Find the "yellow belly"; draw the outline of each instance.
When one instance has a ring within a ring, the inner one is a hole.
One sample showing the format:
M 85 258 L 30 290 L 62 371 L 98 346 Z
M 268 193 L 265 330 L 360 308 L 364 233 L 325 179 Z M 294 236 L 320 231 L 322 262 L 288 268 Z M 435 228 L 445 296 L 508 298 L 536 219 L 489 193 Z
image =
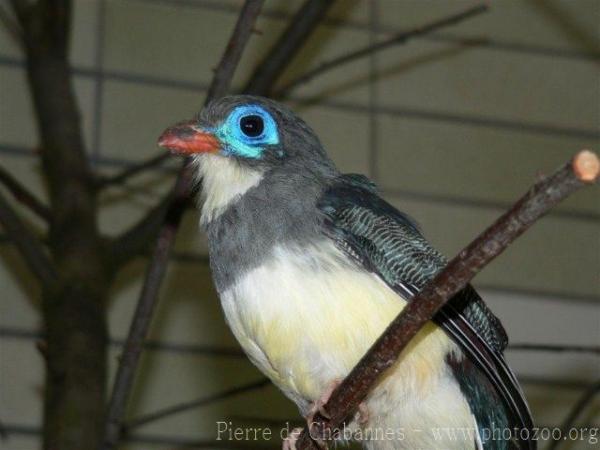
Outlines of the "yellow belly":
M 345 376 L 403 307 L 407 303 L 376 276 L 356 269 L 349 265 L 342 254 L 332 245 L 306 249 L 276 249 L 267 263 L 245 275 L 239 282 L 221 295 L 225 313 L 232 330 L 251 359 L 285 392 L 296 401 L 303 399 L 309 402 L 317 399 L 330 382 Z M 413 341 L 387 376 L 394 378 L 393 388 L 397 395 L 418 396 L 420 391 L 425 395 L 439 379 L 440 373 L 445 370 L 444 356 L 456 347 L 436 325 L 428 324 Z

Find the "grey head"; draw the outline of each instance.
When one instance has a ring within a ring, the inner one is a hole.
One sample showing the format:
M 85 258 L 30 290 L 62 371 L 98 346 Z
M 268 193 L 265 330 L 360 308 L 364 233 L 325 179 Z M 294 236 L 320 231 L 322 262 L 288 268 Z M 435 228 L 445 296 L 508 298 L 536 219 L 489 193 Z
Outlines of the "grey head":
M 232 282 L 232 273 L 239 274 L 257 265 L 277 244 L 302 244 L 316 239 L 319 233 L 320 216 L 316 204 L 321 193 L 330 181 L 339 174 L 314 132 L 305 122 L 284 106 L 271 100 L 254 96 L 237 95 L 225 97 L 212 102 L 192 120 L 175 125 L 164 132 L 158 144 L 178 154 L 191 155 L 196 163 L 197 177 L 201 180 L 202 206 L 201 222 L 208 234 L 212 269 L 218 290 Z

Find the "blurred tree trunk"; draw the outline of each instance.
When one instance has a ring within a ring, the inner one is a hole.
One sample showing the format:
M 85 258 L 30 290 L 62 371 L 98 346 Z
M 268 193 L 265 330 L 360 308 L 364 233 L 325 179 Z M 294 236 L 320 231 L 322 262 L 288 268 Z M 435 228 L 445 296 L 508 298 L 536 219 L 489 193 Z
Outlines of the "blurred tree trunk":
M 51 0 L 33 3 L 13 1 L 22 28 L 28 80 L 33 100 L 40 140 L 40 154 L 50 198 L 51 217 L 49 227 L 48 246 L 57 277 L 52 284 L 43 284 L 43 319 L 45 340 L 40 346 L 46 362 L 46 375 L 43 438 L 45 450 L 80 450 L 97 448 L 102 433 L 105 401 L 107 336 L 106 311 L 107 294 L 112 277 L 97 223 L 97 196 L 93 174 L 89 167 L 81 131 L 80 118 L 74 93 L 68 58 L 71 5 L 69 1 Z
M 42 312 L 44 340 L 38 345 L 46 364 L 43 429 L 43 449 L 48 450 L 96 450 L 101 446 L 105 432 L 107 368 L 107 299 L 115 274 L 131 259 L 144 253 L 156 239 L 168 210 L 175 209 L 182 214 L 186 204 L 167 194 L 133 226 L 115 238 L 103 236 L 98 229 L 98 198 L 103 187 L 124 182 L 125 178 L 160 163 L 165 157 L 156 157 L 111 179 L 96 176 L 89 163 L 82 134 L 81 122 L 73 87 L 73 79 L 68 56 L 72 8 L 72 0 L 10 0 L 16 21 L 0 7 L 1 21 L 21 46 L 25 55 L 27 76 L 35 113 L 39 140 L 39 153 L 50 202 L 48 208 L 7 171 L 0 168 L 0 180 L 15 198 L 44 220 L 48 227 L 47 236 L 37 236 L 0 192 L 0 222 L 42 288 Z M 276 68 L 251 78 L 261 86 L 271 87 L 332 4 L 331 0 L 307 0 L 284 34 L 296 36 L 293 42 L 283 36 L 269 55 L 283 55 Z M 233 45 L 227 46 L 222 63 L 224 70 L 214 81 L 219 96 L 226 89 L 262 6 L 262 0 L 247 0 L 232 36 Z M 116 434 L 120 434 L 128 388 L 123 394 L 123 406 L 116 417 Z M 158 265 L 166 265 L 168 250 Z M 168 240 L 170 249 L 176 226 Z M 161 280 L 150 295 L 155 297 Z M 259 89 L 253 93 L 265 94 Z

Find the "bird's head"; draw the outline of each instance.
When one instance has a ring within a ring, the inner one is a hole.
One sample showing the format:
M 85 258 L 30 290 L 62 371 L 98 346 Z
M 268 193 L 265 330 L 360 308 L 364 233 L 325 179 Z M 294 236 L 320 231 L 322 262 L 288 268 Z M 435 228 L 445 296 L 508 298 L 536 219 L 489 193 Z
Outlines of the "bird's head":
M 203 215 L 209 215 L 204 219 L 211 219 L 217 212 L 263 180 L 301 174 L 304 180 L 317 179 L 334 173 L 335 169 L 314 132 L 306 123 L 281 104 L 261 97 L 239 95 L 225 97 L 211 103 L 194 119 L 176 124 L 163 132 L 159 139 L 159 145 L 176 154 L 192 156 L 198 165 L 198 175 L 203 181 L 204 204 Z

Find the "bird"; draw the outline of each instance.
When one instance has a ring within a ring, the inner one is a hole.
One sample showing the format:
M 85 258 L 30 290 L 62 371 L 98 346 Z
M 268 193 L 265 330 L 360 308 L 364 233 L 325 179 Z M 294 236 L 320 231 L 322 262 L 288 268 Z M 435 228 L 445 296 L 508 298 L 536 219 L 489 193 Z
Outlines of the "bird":
M 300 413 L 310 420 L 332 392 L 401 310 L 446 265 L 446 258 L 428 242 L 416 221 L 383 199 L 373 181 L 361 174 L 341 174 L 312 128 L 286 106 L 271 99 L 246 95 L 229 95 L 208 103 L 195 118 L 168 127 L 159 138 L 158 145 L 189 159 L 199 190 L 200 226 L 207 235 L 210 268 L 226 321 L 250 360 L 299 408 Z M 533 421 L 521 388 L 503 356 L 508 340 L 504 327 L 471 285 L 465 287 L 420 331 L 368 395 L 340 439 L 357 440 L 368 450 L 534 450 Z M 283 448 L 294 449 L 297 434 L 286 437 Z

